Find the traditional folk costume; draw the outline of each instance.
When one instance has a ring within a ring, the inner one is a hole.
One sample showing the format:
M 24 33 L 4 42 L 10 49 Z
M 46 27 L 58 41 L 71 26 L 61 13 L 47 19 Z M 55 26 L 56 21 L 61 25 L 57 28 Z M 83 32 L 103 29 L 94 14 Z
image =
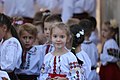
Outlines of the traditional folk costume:
M 30 50 L 25 53 L 27 54 L 24 54 L 23 61 L 23 62 L 20 68 L 16 70 L 16 74 L 17 74 L 19 79 L 22 80 L 37 80 L 37 78 L 40 74 L 40 69 L 42 65 L 44 57 L 44 53 L 43 55 L 41 51 L 42 47 L 43 46 L 33 46 Z
M 91 61 L 91 66 L 92 64 L 91 69 L 92 70 L 88 78 L 90 80 L 99 80 L 99 76 L 96 71 L 98 59 L 98 50 L 96 46 L 93 42 L 89 41 L 87 41 L 85 40 L 81 45 L 81 49 L 82 49 L 86 52 L 89 57 Z
M 91 61 L 89 57 L 85 51 L 83 50 L 79 51 L 81 52 L 76 53 L 76 55 L 78 58 L 79 59 L 83 61 L 83 63 L 82 67 L 84 70 L 85 76 L 87 80 L 88 78 L 88 77 L 91 71 Z
M 100 74 L 99 72 L 100 76 L 100 80 L 120 80 L 120 70 L 117 65 L 116 62 L 117 64 L 118 59 L 108 54 L 107 50 L 111 48 L 119 49 L 118 48 L 118 46 L 115 40 L 114 39 L 110 39 L 106 41 L 105 42 L 103 48 L 103 50 L 100 56 L 101 64 L 102 64 L 100 68 Z
M 80 65 L 78 63 L 76 58 L 74 54 L 68 51 L 68 52 L 60 56 L 54 56 L 51 51 L 50 53 L 49 53 L 45 55 L 44 62 L 41 69 L 41 73 L 39 77 L 39 80 L 45 80 L 51 78 L 53 78 L 57 76 L 61 77 L 65 77 L 69 79 L 70 80 L 84 80 L 81 78 L 83 78 L 82 74 L 82 70 L 80 69 Z
M 22 49 L 20 43 L 16 38 L 12 37 L 8 39 L 3 42 L 0 48 L 0 66 L 1 70 L 5 70 L 8 74 L 10 76 L 11 80 L 16 80 L 14 72 L 15 69 L 20 67 L 22 54 Z

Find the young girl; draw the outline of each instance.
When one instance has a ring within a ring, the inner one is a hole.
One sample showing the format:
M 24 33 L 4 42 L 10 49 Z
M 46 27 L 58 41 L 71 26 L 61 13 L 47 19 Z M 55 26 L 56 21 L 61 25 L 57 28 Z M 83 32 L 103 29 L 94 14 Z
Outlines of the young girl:
M 72 48 L 71 51 L 76 55 L 78 59 L 78 63 L 81 64 L 81 61 L 80 60 L 84 61 L 83 62 L 82 67 L 84 71 L 84 77 L 88 80 L 90 80 L 88 78 L 89 74 L 91 71 L 91 63 L 90 59 L 85 51 L 81 49 L 81 45 L 84 40 L 84 34 L 85 36 L 84 32 L 84 28 L 83 30 L 81 26 L 76 24 L 77 25 L 74 25 L 70 26 L 70 30 L 72 34 L 73 40 Z
M 17 33 L 15 29 L 11 24 L 11 22 L 9 18 L 5 15 L 4 14 L 0 14 L 0 36 L 1 36 L 0 38 L 3 38 L 4 41 L 2 43 L 0 49 L 0 68 L 3 70 L 7 71 L 8 75 L 9 75 L 11 80 L 17 80 L 15 75 L 14 72 L 15 68 L 19 68 L 21 63 L 22 49 L 21 45 L 18 38 Z
M 37 77 L 40 73 L 40 69 L 43 61 L 44 55 L 40 53 L 40 50 L 43 49 L 39 46 L 33 46 L 34 41 L 35 42 L 37 35 L 37 28 L 33 25 L 30 23 L 26 23 L 22 25 L 21 25 L 19 29 L 19 36 L 23 46 L 24 46 L 23 49 L 22 63 L 20 68 L 16 70 L 16 74 L 17 74 L 19 79 L 22 80 L 37 80 Z
M 39 76 L 39 80 L 47 80 L 45 79 L 50 80 L 48 79 L 52 80 L 50 79 L 66 80 L 81 80 L 82 77 L 80 76 L 82 76 L 80 72 L 81 69 L 79 68 L 81 67 L 78 63 L 76 58 L 73 53 L 72 53 L 67 49 L 65 45 L 66 45 L 66 43 L 69 38 L 70 32 L 68 28 L 68 26 L 67 26 L 63 23 L 56 23 L 52 26 L 51 31 L 51 39 L 53 44 L 55 48 L 52 52 L 50 52 L 47 54 L 45 56 L 43 65 L 41 69 L 41 75 Z
M 102 27 L 102 36 L 105 40 L 103 47 L 102 52 L 100 56 L 101 63 L 100 72 L 100 80 L 119 80 L 120 78 L 120 70 L 117 65 L 116 62 L 117 64 L 118 59 L 108 54 L 107 50 L 111 48 L 118 49 L 119 49 L 117 44 L 114 38 L 115 34 L 117 33 L 118 27 L 117 22 L 114 20 L 109 20 L 111 21 L 104 22 L 103 26 Z

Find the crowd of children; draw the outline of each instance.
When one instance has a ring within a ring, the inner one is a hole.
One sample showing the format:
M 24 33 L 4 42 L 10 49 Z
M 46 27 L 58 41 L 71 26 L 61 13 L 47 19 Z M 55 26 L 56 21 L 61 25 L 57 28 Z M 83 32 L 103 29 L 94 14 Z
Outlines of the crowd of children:
M 118 63 L 120 59 L 118 56 L 111 55 L 110 50 L 111 49 L 119 50 L 118 44 L 115 40 L 115 36 L 117 32 L 118 28 L 118 26 L 115 20 L 111 20 L 107 22 L 104 22 L 102 26 L 102 36 L 105 40 L 101 54 L 99 55 L 97 45 L 100 41 L 95 31 L 96 29 L 96 19 L 93 17 L 88 15 L 83 17 L 85 18 L 83 19 L 75 18 L 74 16 L 65 23 L 61 18 L 61 15 L 57 14 L 53 14 L 52 15 L 50 11 L 42 11 L 44 12 L 40 12 L 36 13 L 32 22 L 26 22 L 22 16 L 16 18 L 10 17 L 4 14 L 0 13 L 0 80 L 119 80 L 120 78 L 120 68 L 118 67 Z M 98 66 L 96 63 L 101 62 L 100 71 L 98 74 L 96 70 Z M 117 55 L 120 52 L 116 52 Z

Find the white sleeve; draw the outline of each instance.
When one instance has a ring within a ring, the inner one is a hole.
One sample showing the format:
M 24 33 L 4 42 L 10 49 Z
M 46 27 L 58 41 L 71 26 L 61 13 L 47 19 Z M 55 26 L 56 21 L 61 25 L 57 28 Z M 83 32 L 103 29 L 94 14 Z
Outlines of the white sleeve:
M 74 1 L 76 0 L 63 0 L 63 3 L 62 12 L 61 14 L 62 20 L 65 24 L 68 20 L 69 19 L 73 16 L 74 10 Z
M 113 40 L 110 40 L 106 42 L 103 48 L 103 52 L 100 56 L 101 61 L 103 65 L 106 65 L 107 62 L 114 62 L 118 61 L 118 59 L 110 55 L 108 55 L 107 49 L 114 48 L 114 49 L 118 49 L 118 47 L 117 43 Z
M 70 76 L 68 73 L 67 78 L 70 80 L 84 80 L 85 78 L 83 74 L 83 69 L 82 71 L 81 65 L 79 65 L 76 57 L 73 53 L 72 55 L 69 55 L 69 62 L 70 72 L 69 70 L 70 74 Z
M 15 69 L 17 61 L 18 61 L 17 56 L 19 54 L 16 54 L 17 52 L 18 51 L 16 46 L 12 45 L 8 45 L 8 47 L 7 45 L 4 51 L 3 50 L 2 56 L 1 65 L 0 65 L 2 70 L 14 71 L 13 70 Z
M 81 52 L 83 53 L 77 53 L 76 55 L 79 59 L 83 61 L 83 63 L 82 68 L 83 68 L 85 72 L 84 72 L 87 79 L 91 71 L 91 61 L 88 55 L 86 54 L 88 53 L 83 52 L 85 53 Z

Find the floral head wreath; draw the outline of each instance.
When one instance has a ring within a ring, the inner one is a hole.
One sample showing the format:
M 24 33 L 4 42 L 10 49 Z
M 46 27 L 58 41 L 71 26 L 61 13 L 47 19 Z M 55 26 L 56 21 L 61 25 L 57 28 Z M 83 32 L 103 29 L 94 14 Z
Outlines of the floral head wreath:
M 77 39 L 78 38 L 80 38 L 82 34 L 83 36 L 84 34 L 84 30 L 82 30 L 80 31 L 76 34 Z
M 115 19 L 111 19 L 113 20 L 110 20 L 110 27 L 114 29 L 118 28 L 118 24 L 116 20 Z

